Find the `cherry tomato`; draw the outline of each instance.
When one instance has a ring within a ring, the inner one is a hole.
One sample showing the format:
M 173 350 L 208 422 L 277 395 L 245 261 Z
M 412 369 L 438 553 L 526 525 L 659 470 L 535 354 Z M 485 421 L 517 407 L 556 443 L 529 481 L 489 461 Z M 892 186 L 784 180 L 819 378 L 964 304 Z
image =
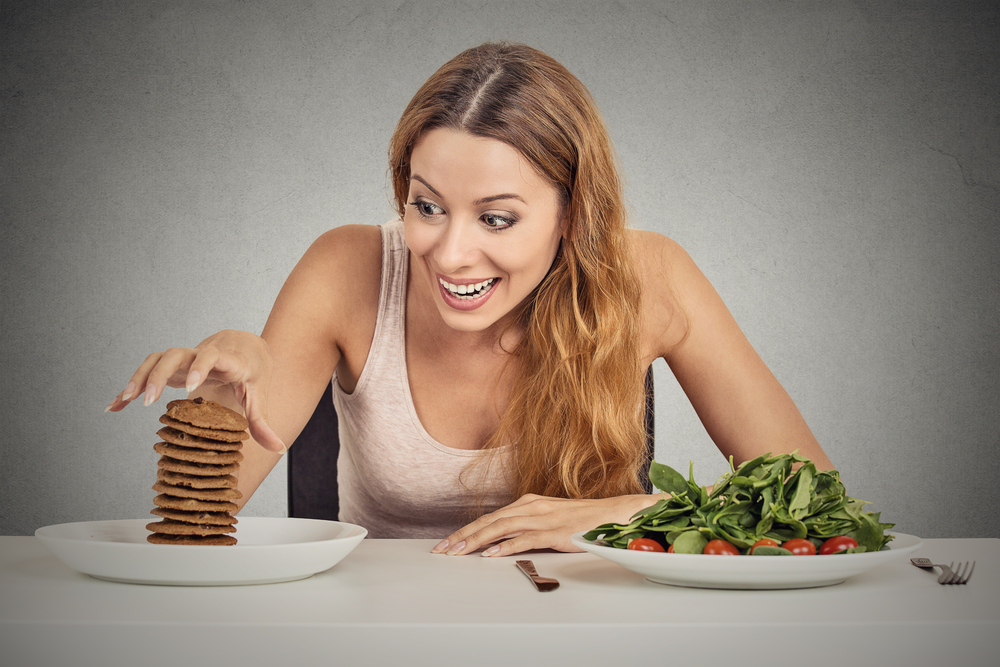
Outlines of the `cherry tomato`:
M 755 549 L 762 546 L 775 547 L 779 546 L 776 541 L 768 538 L 762 538 L 754 543 L 751 548 L 749 553 L 752 555 Z
M 816 548 L 813 543 L 806 539 L 798 538 L 794 538 L 783 543 L 781 546 L 786 549 L 792 552 L 792 554 L 797 556 L 804 555 L 816 555 Z
M 630 550 L 646 551 L 653 552 L 665 552 L 665 551 L 662 545 L 654 540 L 649 538 L 637 538 L 630 541 L 627 548 Z
M 708 541 L 703 551 L 703 554 L 710 555 L 739 555 L 739 550 L 729 542 L 719 539 Z
M 675 553 L 673 545 L 669 545 L 668 550 L 667 548 L 667 553 Z
M 825 541 L 820 548 L 819 554 L 824 555 L 833 554 L 851 548 L 857 548 L 858 542 L 853 538 L 845 535 L 831 538 Z

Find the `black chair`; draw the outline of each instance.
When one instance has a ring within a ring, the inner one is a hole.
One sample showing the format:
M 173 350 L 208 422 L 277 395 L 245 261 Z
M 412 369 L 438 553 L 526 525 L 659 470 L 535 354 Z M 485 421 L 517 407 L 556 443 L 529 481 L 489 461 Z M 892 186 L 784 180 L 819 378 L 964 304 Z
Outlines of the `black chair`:
M 313 414 L 300 434 L 286 453 L 288 513 L 290 517 L 338 520 L 339 510 L 339 498 L 337 484 L 337 462 L 339 451 L 338 419 L 332 400 L 332 381 L 327 387 Z M 654 405 L 653 374 L 650 366 L 645 379 L 646 394 L 645 399 L 646 455 L 642 467 L 642 478 L 647 494 L 653 491 L 646 472 L 654 455 Z

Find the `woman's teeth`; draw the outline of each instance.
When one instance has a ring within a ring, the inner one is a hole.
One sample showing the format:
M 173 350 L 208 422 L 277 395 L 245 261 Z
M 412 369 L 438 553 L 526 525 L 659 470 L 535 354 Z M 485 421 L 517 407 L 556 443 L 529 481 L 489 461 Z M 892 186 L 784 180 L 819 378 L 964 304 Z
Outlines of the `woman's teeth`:
M 454 296 L 460 299 L 471 299 L 482 295 L 495 282 L 496 278 L 491 278 L 482 282 L 474 284 L 455 285 L 439 279 L 440 284 Z

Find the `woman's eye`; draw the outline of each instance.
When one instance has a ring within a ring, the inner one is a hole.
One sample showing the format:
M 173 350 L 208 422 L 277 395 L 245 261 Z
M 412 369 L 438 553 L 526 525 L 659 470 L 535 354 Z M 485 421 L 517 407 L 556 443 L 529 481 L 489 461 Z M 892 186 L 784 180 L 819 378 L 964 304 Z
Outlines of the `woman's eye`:
M 490 214 L 483 215 L 483 221 L 490 230 L 497 231 L 511 227 L 516 223 L 512 220 L 501 216 Z
M 443 213 L 443 210 L 439 207 L 429 202 L 417 200 L 419 201 L 411 202 L 411 204 L 422 217 L 429 217 Z

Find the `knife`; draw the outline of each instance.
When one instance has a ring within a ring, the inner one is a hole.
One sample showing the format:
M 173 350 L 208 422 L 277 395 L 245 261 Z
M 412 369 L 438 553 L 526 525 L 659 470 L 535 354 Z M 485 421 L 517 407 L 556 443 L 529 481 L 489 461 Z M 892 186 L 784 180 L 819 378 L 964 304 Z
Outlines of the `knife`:
M 531 560 L 517 560 L 516 565 L 532 582 L 538 591 L 545 592 L 554 590 L 559 587 L 559 583 L 556 579 L 543 577 L 539 576 Z

